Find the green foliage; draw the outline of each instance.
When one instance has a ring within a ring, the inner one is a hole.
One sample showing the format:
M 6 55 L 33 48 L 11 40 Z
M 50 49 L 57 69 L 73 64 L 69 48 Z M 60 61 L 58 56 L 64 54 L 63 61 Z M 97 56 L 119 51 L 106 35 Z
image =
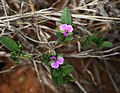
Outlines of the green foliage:
M 20 62 L 20 54 L 22 53 L 15 51 L 14 51 L 10 53 L 10 58 L 17 64 L 21 63 Z
M 67 43 L 74 39 L 75 38 L 71 35 L 67 37 L 65 37 L 64 42 Z
M 67 83 L 72 82 L 74 82 L 76 80 L 69 74 L 74 71 L 74 68 L 70 65 L 66 64 L 68 65 L 61 66 L 61 67 L 57 69 L 52 69 L 51 67 L 51 73 L 52 79 L 55 84 L 55 85 L 60 86 Z
M 64 63 L 64 64 L 59 66 L 59 68 L 55 69 L 54 68 L 50 68 L 50 70 L 51 76 L 53 81 L 56 86 L 60 86 L 67 83 L 72 82 L 74 82 L 76 80 L 71 76 L 70 75 L 74 70 L 73 66 L 66 63 Z M 45 64 L 49 65 L 53 62 L 50 60 L 50 57 L 54 55 L 51 54 L 53 53 L 43 53 L 42 56 L 42 62 L 47 63 Z M 57 54 L 53 56 L 60 57 L 63 57 L 63 55 L 59 53 L 55 53 Z
M 56 35 L 59 39 L 58 44 L 66 44 L 72 40 L 74 39 L 73 34 L 73 32 L 69 33 L 68 32 L 68 36 L 64 36 L 63 32 L 64 34 L 64 31 L 60 31 L 60 29 L 57 33 L 56 31 Z M 61 23 L 63 24 L 72 25 L 72 19 L 71 14 L 69 8 L 66 7 L 63 11 L 61 18 Z
M 32 58 L 32 56 L 31 55 L 27 53 L 23 53 L 22 55 L 21 53 L 21 57 L 27 60 Z
M 85 38 L 83 42 L 83 46 L 86 48 L 89 48 L 92 42 L 92 40 L 96 38 L 95 36 L 89 36 Z
M 1 36 L 0 39 L 0 41 L 8 50 L 13 51 L 20 51 L 20 48 L 18 44 L 12 39 L 6 36 Z
M 23 53 L 16 51 L 14 51 L 10 53 L 10 58 L 15 62 L 13 63 L 19 64 L 20 62 L 20 60 L 29 60 L 33 57 L 29 54 L 27 53 Z
M 51 56 L 53 55 L 50 53 L 43 53 L 42 56 L 42 62 L 49 64 L 50 59 L 50 55 Z
M 101 42 L 105 41 L 104 40 L 104 38 L 102 37 L 98 37 L 92 42 L 96 43 L 97 46 L 100 46 Z
M 62 70 L 65 75 L 69 74 L 74 71 L 74 70 L 73 66 L 72 66 L 68 64 L 69 65 L 61 66 Z
M 71 25 L 72 24 L 72 20 L 71 15 L 69 8 L 66 7 L 63 11 L 61 18 L 61 23 L 63 24 L 67 24 Z
M 53 76 L 57 77 L 55 76 L 61 76 L 62 74 L 62 70 L 60 69 L 53 69 Z
M 94 35 L 90 35 L 86 37 L 83 41 L 83 47 L 86 48 L 90 48 L 91 46 L 95 46 L 99 48 L 112 47 L 112 43 L 107 41 L 104 41 L 104 38 L 99 36 Z
M 56 35 L 59 39 L 58 43 L 65 44 L 66 44 L 72 40 L 74 39 L 73 35 L 69 35 L 66 37 L 62 34 L 64 33 L 58 32 L 56 32 Z
M 108 41 L 103 41 L 99 47 L 102 48 L 108 47 L 112 47 L 112 43 Z
M 56 86 L 61 86 L 62 84 L 62 76 L 61 75 L 59 76 L 54 76 L 53 73 L 53 69 L 51 69 L 51 74 L 53 82 Z
M 60 32 L 56 32 L 56 36 L 59 37 L 63 38 L 64 37 L 62 33 L 59 31 Z
M 20 61 L 21 49 L 21 48 L 18 43 L 17 43 L 12 39 L 7 36 L 1 36 L 0 39 L 0 43 L 2 43 L 4 47 L 5 46 L 10 52 L 11 50 L 10 57 L 17 65 Z

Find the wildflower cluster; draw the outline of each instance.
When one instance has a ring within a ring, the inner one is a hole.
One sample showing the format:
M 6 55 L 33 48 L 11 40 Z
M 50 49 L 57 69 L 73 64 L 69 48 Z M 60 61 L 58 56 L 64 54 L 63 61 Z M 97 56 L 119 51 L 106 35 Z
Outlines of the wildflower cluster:
M 52 53 L 44 53 L 42 56 L 42 62 L 43 62 L 49 65 L 50 66 L 50 70 L 53 82 L 57 85 L 59 86 L 69 82 L 72 82 L 76 80 L 70 75 L 74 70 L 73 66 L 67 63 L 64 59 L 63 55 L 62 54 L 58 54 L 58 52 L 56 55 L 52 55 Z
M 61 34 L 62 32 L 64 36 L 68 37 L 68 35 L 72 35 L 73 33 L 72 34 L 73 30 L 73 27 L 71 25 L 63 24 L 59 27 L 61 32 Z
M 51 56 L 50 58 L 51 62 L 52 60 L 51 67 L 56 69 L 61 65 L 64 63 L 64 58 L 62 57 L 58 57 L 58 58 L 54 56 Z

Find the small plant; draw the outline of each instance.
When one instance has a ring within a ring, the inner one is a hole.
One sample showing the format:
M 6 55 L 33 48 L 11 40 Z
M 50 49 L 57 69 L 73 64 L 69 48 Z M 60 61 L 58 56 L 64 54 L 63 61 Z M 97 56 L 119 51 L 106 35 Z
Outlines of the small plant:
M 70 41 L 74 39 L 73 33 L 72 20 L 71 14 L 68 8 L 66 7 L 63 11 L 61 18 L 61 25 L 59 26 L 59 30 L 60 31 L 56 32 L 56 34 L 59 39 L 59 43 L 65 44 L 70 42 Z
M 83 43 L 83 47 L 85 48 L 89 48 L 94 46 L 98 48 L 101 48 L 112 47 L 112 43 L 108 41 L 105 41 L 104 38 L 95 34 L 91 34 L 93 35 L 90 35 L 85 38 L 84 39 L 82 43 Z
M 7 36 L 1 36 L 0 39 L 0 43 L 2 43 L 10 52 L 10 57 L 15 63 L 19 64 L 21 59 L 29 59 L 32 57 L 27 53 L 22 53 L 21 49 L 22 47 L 21 48 L 22 45 L 18 44 L 20 43 L 17 43 L 12 39 Z
M 50 71 L 52 78 L 52 79 L 55 84 L 55 85 L 59 86 L 65 84 L 69 82 L 72 82 L 76 80 L 70 75 L 74 70 L 73 66 L 67 63 L 64 58 L 62 54 L 51 55 L 53 54 L 51 53 L 43 53 L 42 58 L 42 62 L 43 62 L 50 66 Z

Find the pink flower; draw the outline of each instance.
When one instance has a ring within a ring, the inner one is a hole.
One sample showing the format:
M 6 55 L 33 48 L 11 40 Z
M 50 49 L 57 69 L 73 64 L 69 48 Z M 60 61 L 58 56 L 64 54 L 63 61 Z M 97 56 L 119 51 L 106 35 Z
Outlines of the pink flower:
M 61 31 L 62 29 L 64 36 L 68 36 L 70 32 L 71 34 L 73 30 L 73 27 L 71 25 L 63 24 L 59 27 L 60 29 Z
M 64 63 L 64 58 L 63 57 L 59 57 L 51 60 L 55 60 L 51 63 L 51 67 L 56 69 L 60 67 L 58 66 L 61 65 Z M 52 56 L 51 58 L 50 56 L 50 59 L 55 57 L 56 56 Z
M 58 63 L 61 65 L 64 63 L 64 58 L 62 57 L 58 57 L 57 62 Z
M 51 56 L 50 59 L 52 60 L 56 60 L 56 57 L 55 56 Z
M 57 69 L 59 66 L 60 65 L 56 62 L 52 62 L 51 65 L 51 67 Z

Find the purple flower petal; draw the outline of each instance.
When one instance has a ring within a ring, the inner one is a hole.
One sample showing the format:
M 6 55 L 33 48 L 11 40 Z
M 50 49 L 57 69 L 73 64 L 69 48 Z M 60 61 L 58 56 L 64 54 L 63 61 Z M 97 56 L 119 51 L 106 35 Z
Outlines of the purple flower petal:
M 61 65 L 64 63 L 64 58 L 63 57 L 59 57 L 57 63 Z
M 59 64 L 56 62 L 52 62 L 51 65 L 52 68 L 56 68 L 55 69 L 59 67 Z
M 56 60 L 56 57 L 55 56 L 51 56 L 50 59 L 52 60 Z
M 63 24 L 59 27 L 61 31 L 62 29 L 63 31 L 67 30 L 67 24 Z
M 64 34 L 63 32 L 64 36 L 68 36 L 68 33 L 64 32 Z
M 73 31 L 73 27 L 71 25 L 67 25 L 67 30 L 68 32 L 72 32 Z

